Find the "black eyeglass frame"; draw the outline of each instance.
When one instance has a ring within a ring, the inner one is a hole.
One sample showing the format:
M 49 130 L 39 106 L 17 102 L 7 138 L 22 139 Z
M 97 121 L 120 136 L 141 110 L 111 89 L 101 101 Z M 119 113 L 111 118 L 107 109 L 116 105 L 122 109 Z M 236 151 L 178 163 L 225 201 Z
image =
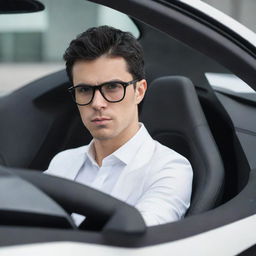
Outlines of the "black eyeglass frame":
M 77 104 L 77 105 L 82 106 L 88 105 L 93 101 L 96 89 L 97 90 L 99 90 L 103 98 L 107 101 L 111 103 L 116 103 L 121 101 L 125 98 L 126 92 L 126 87 L 132 84 L 134 84 L 141 80 L 138 79 L 134 79 L 134 80 L 127 82 L 125 82 L 117 80 L 105 82 L 99 85 L 80 84 L 78 85 L 69 87 L 68 90 L 71 93 L 73 101 Z M 124 90 L 124 92 L 123 96 L 120 100 L 114 101 L 109 100 L 105 97 L 103 91 L 102 93 L 102 88 L 104 85 L 111 84 L 115 84 L 113 83 L 117 83 L 123 86 Z M 75 89 L 81 87 L 83 87 L 86 86 L 92 89 L 93 91 L 91 100 L 88 103 L 84 104 L 77 103 L 76 100 L 74 91 Z

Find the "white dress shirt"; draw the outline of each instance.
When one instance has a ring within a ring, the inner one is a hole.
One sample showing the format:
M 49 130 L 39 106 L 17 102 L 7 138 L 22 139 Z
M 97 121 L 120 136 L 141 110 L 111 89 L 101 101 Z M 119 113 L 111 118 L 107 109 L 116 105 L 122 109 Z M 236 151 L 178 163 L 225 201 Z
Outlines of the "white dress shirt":
M 171 149 L 164 146 L 158 142 L 152 139 L 142 123 L 139 131 L 126 143 L 110 155 L 103 159 L 102 166 L 98 166 L 94 159 L 94 154 L 93 139 L 90 145 L 64 151 L 56 155 L 51 162 L 46 173 L 67 178 L 94 188 L 118 198 L 135 207 L 139 210 L 143 217 L 147 226 L 161 224 L 178 220 L 183 217 L 189 207 L 192 187 L 192 178 L 193 174 L 191 166 L 187 159 Z M 71 214 L 78 226 L 83 221 L 84 217 L 77 214 Z

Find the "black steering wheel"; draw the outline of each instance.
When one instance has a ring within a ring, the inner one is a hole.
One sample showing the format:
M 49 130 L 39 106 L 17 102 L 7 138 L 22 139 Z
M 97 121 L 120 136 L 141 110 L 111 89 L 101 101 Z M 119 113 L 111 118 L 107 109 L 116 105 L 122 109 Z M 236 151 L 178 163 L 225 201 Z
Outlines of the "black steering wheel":
M 78 183 L 66 179 L 44 174 L 37 171 L 27 170 L 0 166 L 0 193 L 5 191 L 6 197 L 0 198 L 0 212 L 6 212 L 6 218 L 2 218 L 1 223 L 5 225 L 46 226 L 77 229 L 69 213 L 77 213 L 86 216 L 85 225 L 81 225 L 86 229 L 96 228 L 104 232 L 122 232 L 135 234 L 144 233 L 146 228 L 143 218 L 135 208 L 119 200 L 99 191 Z

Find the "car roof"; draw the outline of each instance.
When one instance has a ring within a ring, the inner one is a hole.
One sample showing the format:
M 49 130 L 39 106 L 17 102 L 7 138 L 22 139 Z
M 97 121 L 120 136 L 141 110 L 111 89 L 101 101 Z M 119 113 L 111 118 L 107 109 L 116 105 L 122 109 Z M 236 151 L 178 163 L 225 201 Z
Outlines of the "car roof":
M 242 37 L 247 41 L 253 45 L 256 46 L 256 33 L 255 33 L 251 30 L 231 17 L 210 5 L 200 0 L 194 1 L 196 0 L 190 1 L 192 0 L 179 0 L 179 1 L 184 3 L 192 8 L 197 11 L 206 14 L 213 19 L 216 20 L 224 26 L 226 27 L 226 29 L 232 30 L 232 32 Z

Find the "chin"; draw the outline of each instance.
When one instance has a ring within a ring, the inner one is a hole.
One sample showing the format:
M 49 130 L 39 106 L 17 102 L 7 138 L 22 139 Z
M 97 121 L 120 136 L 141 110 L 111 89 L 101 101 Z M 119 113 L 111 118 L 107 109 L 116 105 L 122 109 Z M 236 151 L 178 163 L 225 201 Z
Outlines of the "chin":
M 92 137 L 95 139 L 101 141 L 111 140 L 113 137 L 105 135 L 96 135 Z
M 101 140 L 108 140 L 113 138 L 115 136 L 110 133 L 106 131 L 101 131 L 99 132 L 95 132 L 91 133 L 94 139 Z

